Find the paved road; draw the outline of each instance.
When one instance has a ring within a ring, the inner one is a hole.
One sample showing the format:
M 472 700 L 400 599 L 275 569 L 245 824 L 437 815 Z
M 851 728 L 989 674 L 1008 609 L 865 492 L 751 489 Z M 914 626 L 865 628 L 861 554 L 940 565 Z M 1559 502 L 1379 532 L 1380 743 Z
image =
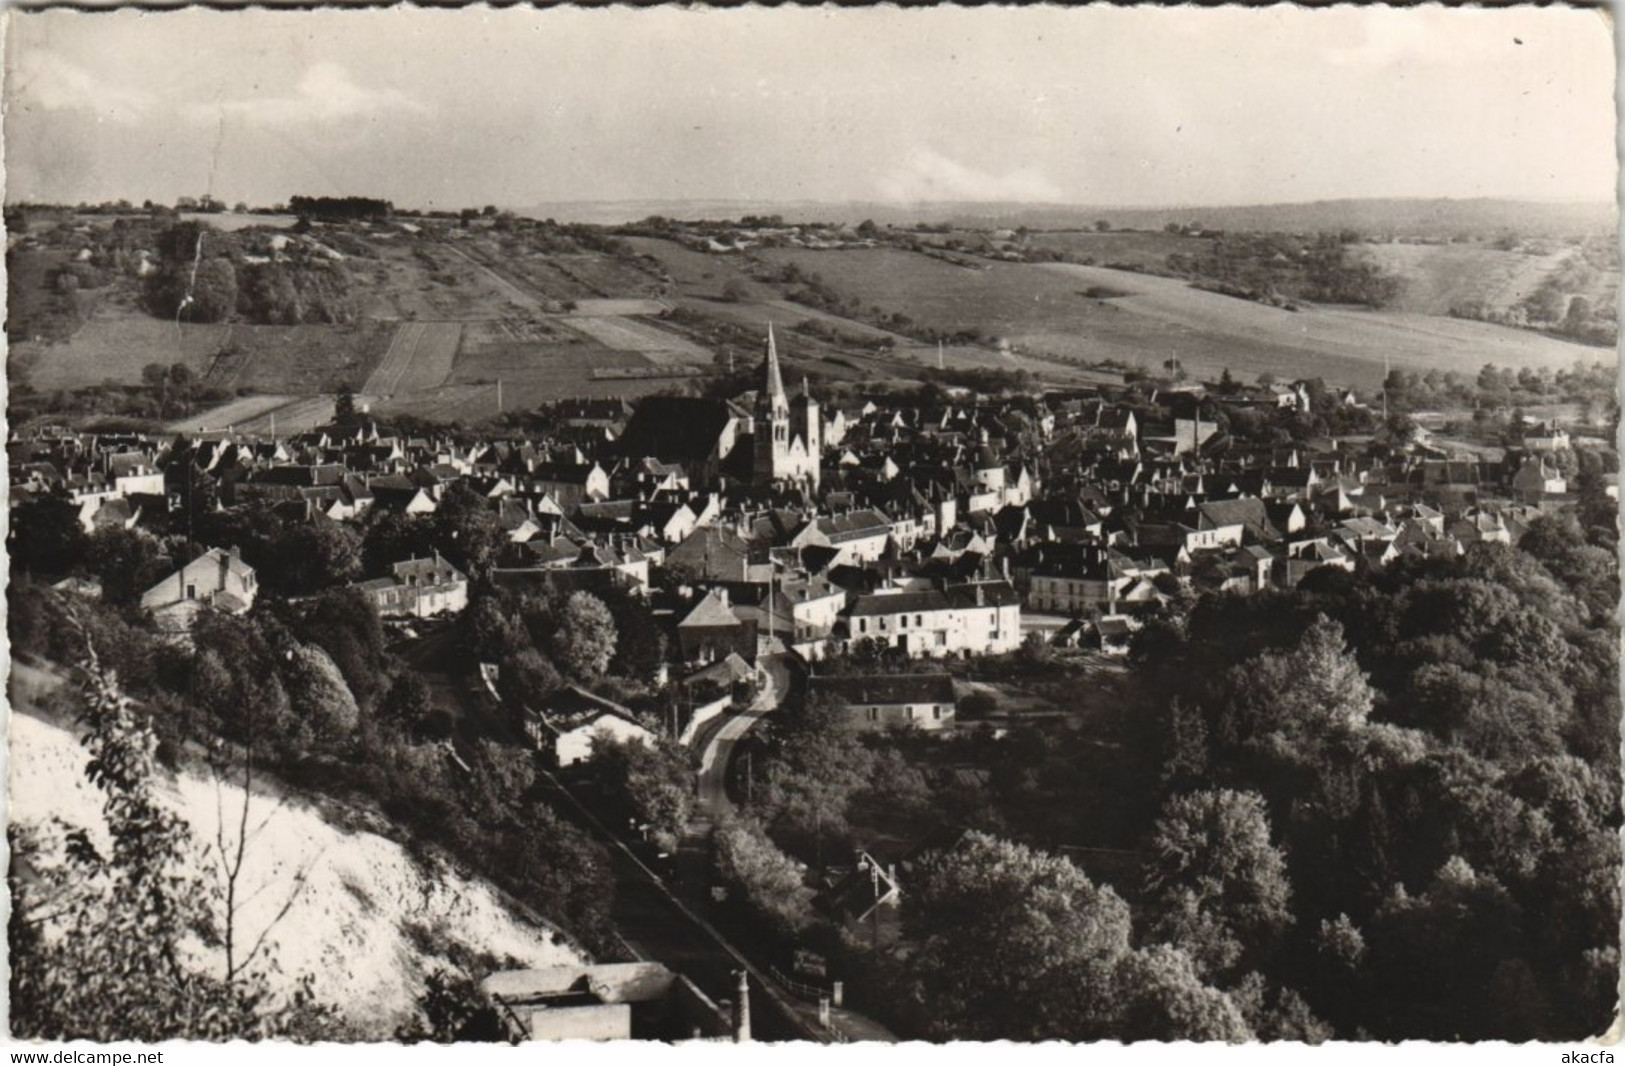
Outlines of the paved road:
M 762 660 L 766 682 L 748 708 L 731 712 L 699 737 L 701 758 L 698 780 L 698 799 L 703 810 L 712 820 L 734 809 L 726 791 L 727 775 L 735 747 L 762 718 L 777 707 L 789 690 L 789 672 L 782 655 L 767 655 Z

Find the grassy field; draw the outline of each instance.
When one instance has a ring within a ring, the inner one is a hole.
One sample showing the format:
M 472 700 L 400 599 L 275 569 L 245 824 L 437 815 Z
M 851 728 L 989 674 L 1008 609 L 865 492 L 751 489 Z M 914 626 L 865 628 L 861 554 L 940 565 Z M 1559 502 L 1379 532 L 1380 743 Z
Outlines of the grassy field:
M 387 396 L 430 389 L 444 384 L 453 367 L 462 336 L 462 325 L 456 322 L 411 322 L 398 326 L 386 352 L 360 391 L 372 395 Z
M 221 405 L 169 423 L 164 427 L 172 432 L 198 432 L 246 424 L 262 415 L 293 402 L 295 397 L 283 395 L 256 395 L 237 399 Z
M 1228 365 L 1235 373 L 1249 375 L 1267 371 L 1281 377 L 1320 376 L 1333 383 L 1370 386 L 1381 382 L 1385 357 L 1392 365 L 1422 371 L 1434 369 L 1474 373 L 1486 363 L 1515 368 L 1563 367 L 1610 357 L 1605 351 L 1536 334 L 1487 324 L 1411 313 L 1323 307 L 1292 312 L 1192 288 L 1179 281 L 1088 267 L 1052 265 L 1034 268 L 1086 283 L 1124 287 L 1133 294 L 1107 302 L 1132 322 L 1174 333 L 1165 342 L 1192 374 L 1213 375 Z
M 1107 232 L 1039 231 L 1028 234 L 1025 244 L 1028 249 L 1054 249 L 1074 258 L 1089 258 L 1099 265 L 1123 263 L 1154 271 L 1165 271 L 1169 254 L 1210 255 L 1215 242 L 1211 239 L 1150 231 Z
M 637 254 L 651 256 L 671 279 L 680 295 L 717 300 L 722 299 L 724 285 L 736 280 L 752 298 L 771 298 L 776 295 L 770 287 L 760 285 L 750 279 L 744 271 L 745 261 L 738 257 L 711 255 L 693 251 L 673 241 L 655 238 L 631 237 L 625 239 Z
M 1502 311 L 1512 308 L 1537 291 L 1543 282 L 1561 267 L 1571 253 L 1568 249 L 1540 254 L 1503 250 L 1483 245 L 1463 244 L 1424 245 L 1394 243 L 1356 246 L 1357 257 L 1407 279 L 1404 288 L 1392 306 L 1396 310 L 1446 316 L 1454 306 L 1481 304 Z M 1618 272 L 1601 272 L 1595 280 L 1593 290 L 1583 294 L 1597 301 L 1619 286 Z
M 13 346 L 12 357 L 28 367 L 27 381 L 40 390 L 76 388 L 110 381 L 122 384 L 139 384 L 143 367 L 151 363 L 183 363 L 199 376 L 206 374 L 232 328 L 225 325 L 182 325 L 105 305 L 66 341 L 54 344 L 19 342 Z
M 352 324 L 280 326 L 231 325 L 222 340 L 219 356 L 210 367 L 209 382 L 230 388 L 294 394 L 331 393 L 342 387 L 355 387 L 366 379 L 382 357 L 394 332 L 391 324 L 367 321 Z
M 819 274 L 832 288 L 886 311 L 900 311 L 919 323 L 950 330 L 977 330 L 1006 339 L 1017 348 L 1098 360 L 1110 358 L 1156 370 L 1176 356 L 1192 374 L 1215 375 L 1226 367 L 1245 378 L 1265 371 L 1283 377 L 1324 376 L 1329 382 L 1370 386 L 1380 382 L 1385 353 L 1398 367 L 1476 370 L 1488 361 L 1507 366 L 1563 366 L 1607 357 L 1604 352 L 1539 335 L 1478 323 L 1411 314 L 1314 308 L 1295 313 L 1191 288 L 1182 281 L 1096 267 L 994 263 L 970 270 L 897 249 L 814 251 L 774 249 L 759 254 L 770 263 L 794 262 L 803 272 Z M 1096 286 L 1128 294 L 1106 300 L 1085 295 Z
M 611 350 L 638 353 L 646 356 L 655 364 L 673 363 L 702 366 L 711 364 L 711 354 L 693 343 L 675 334 L 635 318 L 616 316 L 579 316 L 567 319 L 567 324 L 591 340 Z

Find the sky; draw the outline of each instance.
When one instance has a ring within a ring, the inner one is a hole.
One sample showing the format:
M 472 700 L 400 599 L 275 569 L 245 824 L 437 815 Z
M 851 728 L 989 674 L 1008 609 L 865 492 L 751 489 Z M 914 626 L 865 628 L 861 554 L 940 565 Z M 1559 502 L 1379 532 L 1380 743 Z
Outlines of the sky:
M 1611 201 L 1616 187 L 1613 29 L 1601 11 L 1564 9 L 898 8 L 422 10 L 7 12 L 5 87 L 6 199 L 69 202 L 202 196 L 266 206 L 300 195 L 370 195 L 421 208 L 632 200 L 1045 202 L 1114 206 L 1230 205 L 1360 197 L 1501 197 Z

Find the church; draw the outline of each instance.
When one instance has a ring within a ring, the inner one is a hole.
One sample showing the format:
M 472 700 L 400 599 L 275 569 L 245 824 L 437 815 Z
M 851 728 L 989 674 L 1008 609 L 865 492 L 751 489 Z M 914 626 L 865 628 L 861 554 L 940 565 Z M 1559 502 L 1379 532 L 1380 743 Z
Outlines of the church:
M 757 484 L 799 483 L 815 489 L 819 483 L 822 446 L 822 425 L 819 405 L 812 397 L 805 379 L 798 394 L 793 400 L 787 397 L 783 383 L 773 330 L 769 327 L 763 386 L 758 392 L 754 408 L 752 481 Z

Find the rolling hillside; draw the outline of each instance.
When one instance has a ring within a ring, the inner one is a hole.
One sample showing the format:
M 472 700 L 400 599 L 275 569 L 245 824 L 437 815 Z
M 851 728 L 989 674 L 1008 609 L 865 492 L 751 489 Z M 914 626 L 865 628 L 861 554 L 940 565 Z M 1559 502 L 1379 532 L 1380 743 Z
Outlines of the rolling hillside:
M 1499 326 L 1417 314 L 1309 307 L 1295 312 L 1196 289 L 1181 280 L 1099 267 L 987 262 L 969 268 L 897 249 L 828 251 L 770 250 L 760 254 L 768 263 L 789 264 L 878 308 L 945 329 L 979 331 L 989 339 L 1002 338 L 1019 350 L 1051 352 L 1092 360 L 1114 359 L 1156 371 L 1168 358 L 1178 358 L 1193 375 L 1217 374 L 1226 367 L 1243 377 L 1265 372 L 1287 377 L 1318 375 L 1331 382 L 1370 387 L 1381 381 L 1384 357 L 1405 368 L 1475 371 L 1488 361 L 1505 366 L 1562 366 L 1610 358 L 1606 351 Z
M 937 363 L 936 338 L 950 341 L 942 365 L 1025 370 L 1053 382 L 1095 380 L 1100 373 L 1066 361 L 1111 361 L 1155 371 L 1175 357 L 1192 373 L 1318 375 L 1338 384 L 1374 385 L 1385 358 L 1406 368 L 1551 367 L 1611 358 L 1610 351 L 1492 322 L 1555 329 L 1552 317 L 1579 305 L 1589 326 L 1611 317 L 1619 268 L 1595 247 L 1529 236 L 1547 223 L 1600 220 L 1596 214 L 1544 205 L 1515 242 L 1355 243 L 1349 253 L 1407 281 L 1393 307 L 1380 312 L 1303 305 L 1296 312 L 1198 290 L 1161 274 L 1170 255 L 1200 253 L 1209 239 L 1157 231 L 1034 231 L 1028 240 L 1094 266 L 1005 262 L 964 251 L 988 235 L 957 233 L 948 238 L 963 250 L 928 254 L 885 242 L 874 248 L 753 247 L 742 254 L 706 254 L 659 237 L 614 238 L 601 229 L 517 220 L 482 221 L 470 226 L 426 220 L 316 228 L 307 234 L 238 220 L 210 246 L 241 263 L 246 287 L 277 248 L 300 249 L 280 270 L 314 270 L 350 318 L 269 325 L 238 315 L 212 325 L 154 317 L 142 305 L 143 239 L 94 216 L 37 228 L 9 251 L 16 312 L 9 366 L 14 382 L 48 394 L 111 383 L 137 386 L 147 365 L 184 363 L 208 387 L 234 397 L 184 420 L 187 425 L 268 424 L 289 430 L 325 416 L 320 398 L 348 386 L 379 412 L 476 421 L 504 410 L 514 410 L 570 395 L 631 396 L 689 387 L 719 367 L 758 357 L 767 324 L 781 327 L 791 372 L 841 380 L 914 381 Z M 1421 225 L 1460 219 L 1482 225 L 1512 217 L 1507 204 L 1363 202 L 1342 217 Z M 1336 204 L 1251 209 L 1235 221 L 1284 225 L 1332 219 Z M 84 266 L 88 289 L 62 285 L 61 274 Z M 1538 321 L 1524 306 L 1532 299 L 1548 310 Z M 1114 225 L 1151 219 L 1107 214 Z
M 397 843 L 370 832 L 340 828 L 294 794 L 257 787 L 250 805 L 251 840 L 242 880 L 244 904 L 236 925 L 241 934 L 255 939 L 267 929 L 265 957 L 278 965 L 267 972 L 273 994 L 288 994 L 302 975 L 310 975 L 315 998 L 336 1007 L 369 1039 L 384 1040 L 413 1013 L 424 977 L 433 970 L 471 957 L 524 966 L 562 965 L 581 961 L 582 956 L 557 933 L 520 914 L 497 890 L 447 869 L 431 870 Z M 15 663 L 11 689 L 15 711 L 9 721 L 9 819 L 18 826 L 42 826 L 54 818 L 89 831 L 93 839 L 103 831 L 102 794 L 84 779 L 86 752 L 69 725 L 52 720 L 46 696 L 60 683 L 56 675 Z M 242 789 L 185 771 L 172 780 L 169 798 L 203 847 L 214 841 L 224 817 L 228 843 L 236 838 L 233 817 L 242 811 Z M 197 860 L 209 870 L 219 854 L 206 850 Z

